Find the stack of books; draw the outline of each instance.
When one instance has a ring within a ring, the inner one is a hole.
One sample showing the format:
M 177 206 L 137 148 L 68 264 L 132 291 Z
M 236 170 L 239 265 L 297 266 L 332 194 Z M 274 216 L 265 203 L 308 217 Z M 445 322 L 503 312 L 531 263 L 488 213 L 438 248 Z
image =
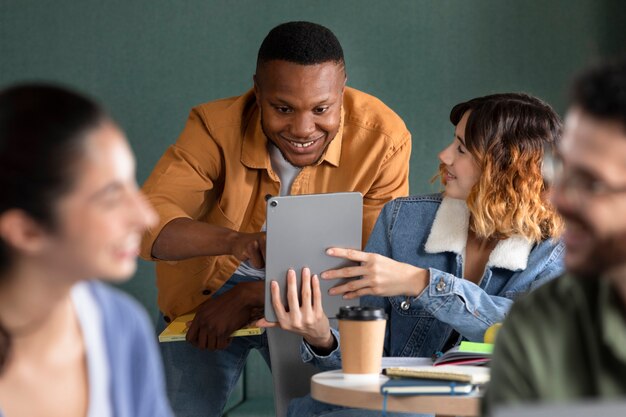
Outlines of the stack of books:
M 383 373 L 391 378 L 381 386 L 381 393 L 393 395 L 463 395 L 471 393 L 475 387 L 487 383 L 490 375 L 488 368 L 480 366 L 469 366 L 443 365 L 438 367 L 427 366 L 393 367 L 384 369 Z

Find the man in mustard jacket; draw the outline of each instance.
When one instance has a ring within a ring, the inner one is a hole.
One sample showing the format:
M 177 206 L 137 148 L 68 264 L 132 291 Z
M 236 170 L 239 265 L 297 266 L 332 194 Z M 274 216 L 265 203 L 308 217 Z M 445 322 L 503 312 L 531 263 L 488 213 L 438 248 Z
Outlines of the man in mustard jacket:
M 383 205 L 391 199 L 408 194 L 408 176 L 411 136 L 401 118 L 376 98 L 346 86 L 346 72 L 342 48 L 334 34 L 324 26 L 306 22 L 289 22 L 270 30 L 259 50 L 253 89 L 240 96 L 206 103 L 194 108 L 180 137 L 165 153 L 144 185 L 144 190 L 160 216 L 160 222 L 145 235 L 141 256 L 157 262 L 158 301 L 165 323 L 191 311 L 197 313 L 186 336 L 189 343 L 169 343 L 162 345 L 170 398 L 178 416 L 220 416 L 227 400 L 238 379 L 250 349 L 257 349 L 269 360 L 266 335 L 230 338 L 230 333 L 263 316 L 264 293 L 265 201 L 269 196 L 351 191 L 360 191 L 364 197 L 363 238 L 365 242 Z

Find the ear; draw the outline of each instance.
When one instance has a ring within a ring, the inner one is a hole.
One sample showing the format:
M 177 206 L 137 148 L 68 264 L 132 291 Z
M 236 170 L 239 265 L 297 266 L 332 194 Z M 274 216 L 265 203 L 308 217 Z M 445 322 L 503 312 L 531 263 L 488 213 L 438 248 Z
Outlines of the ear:
M 0 237 L 9 245 L 18 251 L 32 254 L 41 251 L 45 244 L 48 234 L 44 228 L 30 216 L 22 210 L 18 209 L 12 209 L 5 212 L 0 215 Z
M 261 107 L 260 98 L 260 88 L 258 84 L 258 79 L 257 74 L 254 74 L 253 77 L 253 87 L 256 100 L 256 103 L 259 108 Z
M 347 75 L 348 74 L 344 73 L 344 77 L 343 82 L 341 86 L 341 93 L 342 97 L 345 91 L 345 87 L 347 82 Z

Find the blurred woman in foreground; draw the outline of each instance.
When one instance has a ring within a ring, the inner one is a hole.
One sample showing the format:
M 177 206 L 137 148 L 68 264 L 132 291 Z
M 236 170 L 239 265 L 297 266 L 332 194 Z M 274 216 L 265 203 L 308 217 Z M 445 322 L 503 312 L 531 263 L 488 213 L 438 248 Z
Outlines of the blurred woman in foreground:
M 62 88 L 44 85 L 22 85 L 0 91 L 0 416 L 115 416 L 139 417 L 170 416 L 154 334 L 144 311 L 129 297 L 93 279 L 100 276 L 114 283 L 126 280 L 135 272 L 139 243 L 143 230 L 154 222 L 156 216 L 139 193 L 135 179 L 135 166 L 131 150 L 122 132 L 94 102 Z

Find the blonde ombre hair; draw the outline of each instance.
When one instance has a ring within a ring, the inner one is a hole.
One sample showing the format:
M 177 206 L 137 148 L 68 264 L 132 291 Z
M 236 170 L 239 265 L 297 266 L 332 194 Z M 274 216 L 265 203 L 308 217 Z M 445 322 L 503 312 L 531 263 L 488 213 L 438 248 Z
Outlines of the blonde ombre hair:
M 477 98 L 458 104 L 451 110 L 450 120 L 456 126 L 466 112 L 470 112 L 467 122 L 464 140 L 467 149 L 474 158 L 481 170 L 480 178 L 470 191 L 467 202 L 470 213 L 470 228 L 480 238 L 507 238 L 513 235 L 521 235 L 533 242 L 560 236 L 563 228 L 562 220 L 548 200 L 546 187 L 541 171 L 544 148 L 553 148 L 560 137 L 562 129 L 560 118 L 549 105 L 530 95 L 518 93 L 505 93 Z M 445 176 L 440 176 L 445 185 Z

